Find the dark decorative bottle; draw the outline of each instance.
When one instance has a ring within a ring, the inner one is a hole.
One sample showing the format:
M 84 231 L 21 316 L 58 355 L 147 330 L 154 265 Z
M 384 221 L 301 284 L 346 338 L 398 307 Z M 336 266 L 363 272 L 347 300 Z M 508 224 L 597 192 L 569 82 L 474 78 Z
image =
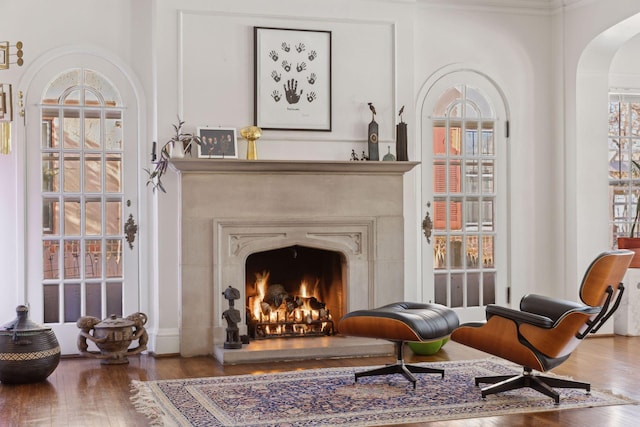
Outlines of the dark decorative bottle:
M 396 129 L 396 159 L 399 161 L 408 161 L 407 140 L 407 124 L 403 122 L 397 124 Z

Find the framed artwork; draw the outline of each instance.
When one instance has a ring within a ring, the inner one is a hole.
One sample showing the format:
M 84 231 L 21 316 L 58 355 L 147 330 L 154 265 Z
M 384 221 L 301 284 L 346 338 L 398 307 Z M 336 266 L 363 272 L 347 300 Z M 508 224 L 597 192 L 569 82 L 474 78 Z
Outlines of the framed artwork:
M 0 42 L 0 70 L 9 68 L 9 43 L 7 42 Z
M 12 100 L 12 88 L 11 84 L 0 83 L 0 121 L 13 121 Z
M 236 133 L 235 128 L 218 128 L 198 127 L 197 129 L 199 138 L 201 138 L 202 144 L 198 146 L 198 158 L 237 158 L 238 156 Z
M 254 85 L 255 97 L 254 111 L 255 125 L 263 129 L 321 131 L 331 131 L 332 120 L 331 79 L 331 31 L 302 30 L 261 27 L 254 27 L 255 81 Z

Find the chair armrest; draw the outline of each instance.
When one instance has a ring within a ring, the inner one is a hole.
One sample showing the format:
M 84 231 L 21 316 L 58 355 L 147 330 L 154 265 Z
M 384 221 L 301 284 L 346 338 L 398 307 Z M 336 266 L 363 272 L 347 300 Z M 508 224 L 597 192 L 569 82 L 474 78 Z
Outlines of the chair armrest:
M 486 307 L 487 320 L 492 316 L 496 315 L 502 317 L 513 320 L 517 323 L 526 323 L 545 328 L 550 328 L 554 326 L 554 321 L 548 317 L 536 314 L 491 304 Z
M 535 314 L 552 319 L 554 322 L 561 318 L 567 312 L 578 309 L 582 310 L 589 307 L 572 301 L 563 300 L 534 294 L 530 294 L 523 297 L 520 303 L 520 307 L 521 311 Z

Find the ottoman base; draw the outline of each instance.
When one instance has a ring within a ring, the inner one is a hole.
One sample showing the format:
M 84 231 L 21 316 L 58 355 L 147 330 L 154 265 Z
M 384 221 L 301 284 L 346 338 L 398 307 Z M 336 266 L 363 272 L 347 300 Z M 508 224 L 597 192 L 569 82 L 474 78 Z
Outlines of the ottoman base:
M 396 341 L 395 343 L 397 355 L 397 360 L 395 364 L 387 365 L 383 367 L 361 372 L 355 373 L 355 381 L 357 382 L 358 378 L 368 376 L 372 376 L 394 374 L 401 374 L 413 384 L 415 390 L 417 381 L 413 373 L 436 373 L 441 375 L 441 378 L 444 378 L 444 369 L 432 368 L 405 364 L 403 355 L 404 341 Z

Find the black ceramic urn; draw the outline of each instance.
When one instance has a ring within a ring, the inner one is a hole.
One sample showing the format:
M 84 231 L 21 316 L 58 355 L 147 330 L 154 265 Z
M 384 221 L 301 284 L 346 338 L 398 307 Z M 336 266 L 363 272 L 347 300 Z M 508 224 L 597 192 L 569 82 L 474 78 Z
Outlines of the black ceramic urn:
M 55 369 L 59 363 L 61 351 L 56 336 L 51 329 L 38 324 L 30 320 L 28 314 L 28 307 L 21 305 L 16 308 L 17 315 L 16 319 L 0 327 L 0 382 L 8 384 L 31 383 L 45 380 Z

